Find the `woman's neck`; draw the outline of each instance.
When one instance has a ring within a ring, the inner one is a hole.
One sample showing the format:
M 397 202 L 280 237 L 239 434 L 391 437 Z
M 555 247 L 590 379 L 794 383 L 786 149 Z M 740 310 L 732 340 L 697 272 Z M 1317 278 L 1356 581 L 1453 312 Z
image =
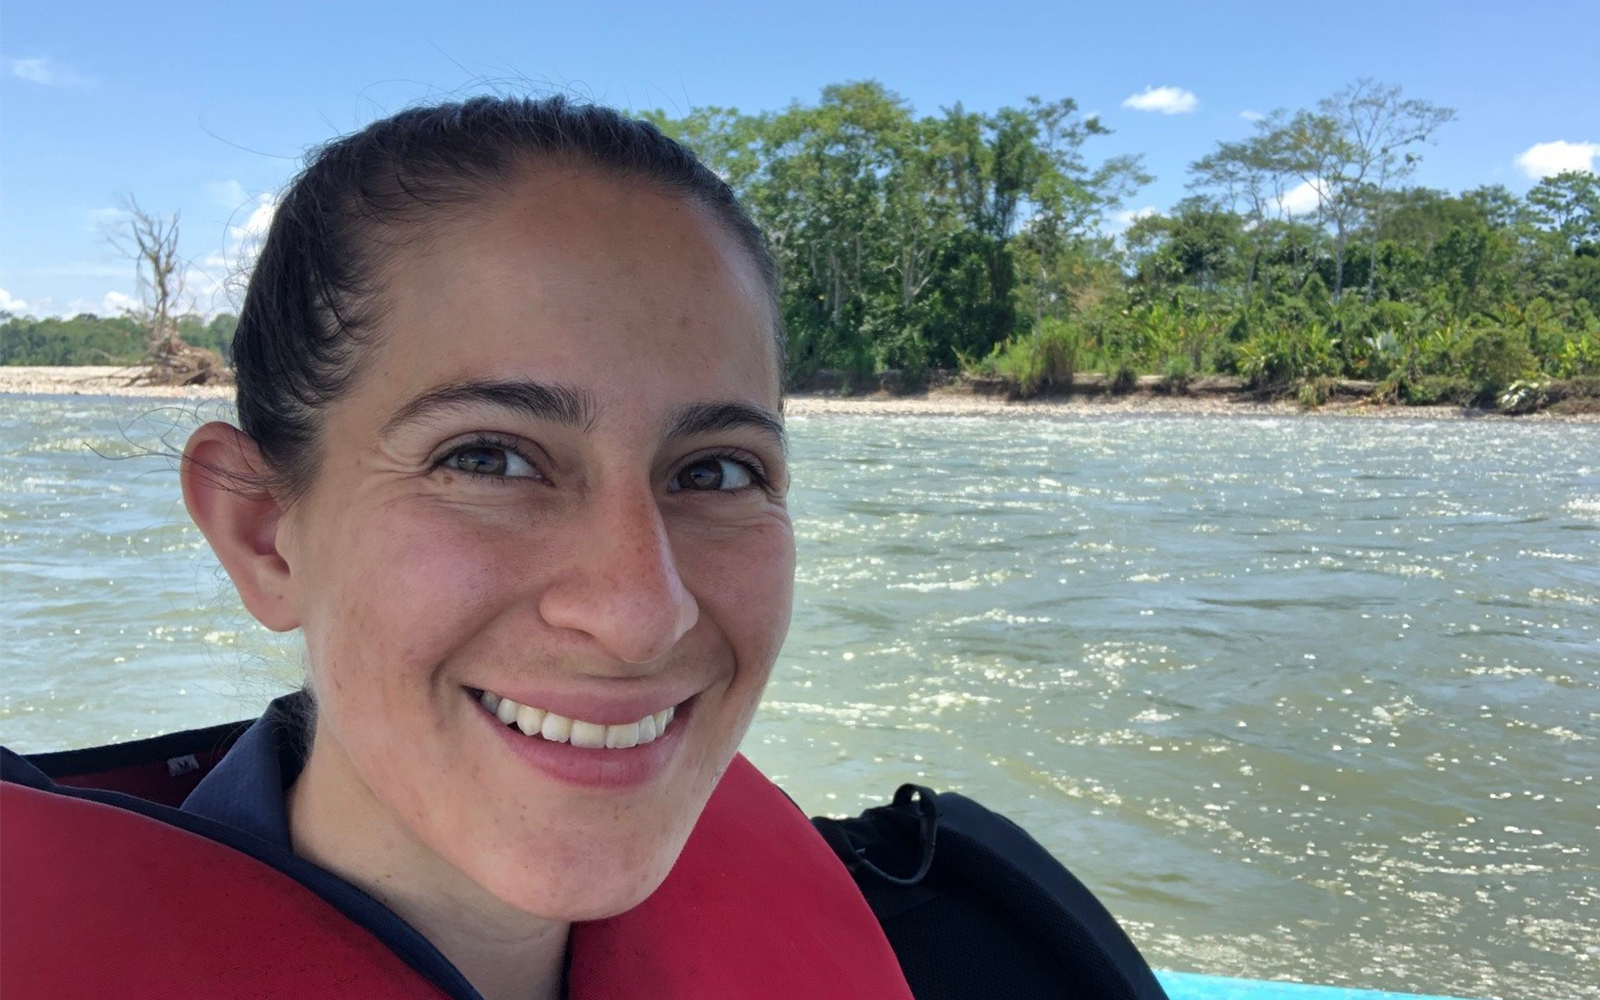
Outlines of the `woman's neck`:
M 292 843 L 295 853 L 343 877 L 375 897 L 427 938 L 487 1000 L 557 1000 L 561 995 L 569 924 L 523 913 L 497 899 L 411 836 L 389 809 L 377 801 L 355 773 L 335 741 L 317 739 L 304 769 L 286 794 Z

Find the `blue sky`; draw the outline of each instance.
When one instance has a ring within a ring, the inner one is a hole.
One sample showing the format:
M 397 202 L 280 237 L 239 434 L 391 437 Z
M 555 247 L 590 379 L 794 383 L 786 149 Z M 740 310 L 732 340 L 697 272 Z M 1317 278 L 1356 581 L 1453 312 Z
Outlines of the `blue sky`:
M 120 196 L 132 193 L 147 210 L 182 213 L 183 251 L 196 265 L 190 284 L 203 311 L 229 308 L 224 279 L 307 148 L 413 102 L 492 89 L 558 89 L 625 107 L 681 110 L 708 103 L 754 111 L 814 100 L 826 83 L 876 78 L 926 114 L 958 101 L 990 110 L 1032 96 L 1073 98 L 1115 131 L 1086 149 L 1092 157 L 1139 152 L 1157 180 L 1130 199 L 1128 210 L 1165 209 L 1184 195 L 1185 167 L 1220 141 L 1249 134 L 1245 113 L 1304 107 L 1360 77 L 1371 76 L 1459 112 L 1425 155 L 1414 182 L 1456 191 L 1493 182 L 1524 192 L 1541 169 L 1600 167 L 1600 1 L 1344 0 L 1335 4 L 1184 2 L 751 3 L 469 4 L 459 8 L 413 0 L 361 3 L 238 0 L 205 4 L 7 0 L 0 26 L 0 308 L 38 315 L 113 310 L 136 295 L 133 267 L 105 244 Z M 1124 102 L 1152 88 L 1168 110 L 1140 110 Z

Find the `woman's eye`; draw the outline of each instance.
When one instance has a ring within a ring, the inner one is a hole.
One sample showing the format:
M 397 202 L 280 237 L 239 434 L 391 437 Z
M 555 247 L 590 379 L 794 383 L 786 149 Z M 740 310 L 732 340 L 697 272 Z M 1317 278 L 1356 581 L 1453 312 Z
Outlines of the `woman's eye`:
M 443 464 L 448 469 L 475 475 L 500 478 L 536 478 L 538 473 L 529 463 L 514 451 L 504 447 L 485 444 L 461 447 L 449 454 Z
M 675 490 L 718 491 L 732 491 L 742 489 L 752 485 L 754 479 L 749 468 L 737 461 L 725 458 L 706 458 L 695 462 L 683 468 L 673 479 L 670 487 Z

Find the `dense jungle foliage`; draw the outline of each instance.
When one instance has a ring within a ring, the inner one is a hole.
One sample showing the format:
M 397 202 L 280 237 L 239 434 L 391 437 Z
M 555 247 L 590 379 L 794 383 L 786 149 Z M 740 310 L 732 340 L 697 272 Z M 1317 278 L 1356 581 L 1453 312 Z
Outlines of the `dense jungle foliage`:
M 883 86 L 869 82 L 828 87 L 819 104 L 754 115 L 714 107 L 653 121 L 694 148 L 733 186 L 768 233 L 784 269 L 790 376 L 800 382 L 823 368 L 865 386 L 892 369 L 913 385 L 937 368 L 1002 377 L 1025 393 L 1069 382 L 1073 371 L 1103 370 L 1124 385 L 1141 373 L 1182 379 L 1209 373 L 1239 375 L 1255 386 L 1294 386 L 1334 377 L 1380 382 L 1380 391 L 1407 401 L 1482 402 L 1520 382 L 1600 375 L 1600 178 L 1578 171 L 1545 178 L 1522 198 L 1497 185 L 1454 194 L 1403 184 L 1454 112 L 1403 95 L 1398 88 L 1363 79 L 1309 109 L 1265 116 L 1246 140 L 1223 142 L 1189 168 L 1191 195 L 1166 214 L 1138 218 L 1118 237 L 1109 225 L 1128 196 L 1147 180 L 1137 157 L 1088 155 L 1109 131 L 1069 100 L 1028 102 L 988 114 L 952 107 L 922 118 Z
M 148 349 L 148 331 L 140 319 L 132 315 L 101 317 L 87 313 L 67 318 L 36 318 L 0 315 L 0 365 L 137 365 L 145 359 Z M 176 319 L 176 331 L 186 344 L 215 351 L 227 359 L 238 317 L 225 313 L 209 319 L 192 313 Z
M 1540 180 L 1524 197 L 1496 184 L 1454 194 L 1404 183 L 1455 113 L 1364 79 L 1309 108 L 1264 116 L 1245 140 L 1222 142 L 1188 169 L 1191 195 L 1168 212 L 1115 222 L 1126 199 L 1148 180 L 1137 156 L 1093 156 L 1109 130 L 1066 98 L 977 113 L 957 105 L 923 117 L 875 81 L 830 86 L 816 104 L 757 114 L 706 106 L 675 118 L 659 111 L 644 115 L 690 146 L 732 185 L 767 233 L 783 267 L 789 375 L 798 385 L 825 369 L 855 386 L 878 386 L 888 370 L 909 387 L 942 370 L 1000 378 L 1022 395 L 1070 384 L 1073 372 L 1102 371 L 1119 386 L 1150 373 L 1177 383 L 1206 374 L 1237 375 L 1258 388 L 1301 388 L 1336 378 L 1374 382 L 1380 395 L 1407 402 L 1490 402 L 1509 390 L 1537 394 L 1547 380 L 1600 378 L 1600 177 L 1573 171 Z M 63 320 L 7 317 L 0 325 L 0 364 L 129 363 L 143 352 L 137 321 L 84 315 Z M 182 319 L 183 339 L 225 353 L 234 317 Z

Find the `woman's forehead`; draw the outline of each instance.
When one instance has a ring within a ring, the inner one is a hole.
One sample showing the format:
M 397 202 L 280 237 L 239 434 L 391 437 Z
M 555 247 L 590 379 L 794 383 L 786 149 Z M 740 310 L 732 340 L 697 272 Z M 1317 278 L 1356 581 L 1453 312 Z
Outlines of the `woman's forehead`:
M 683 198 L 605 178 L 563 176 L 531 179 L 506 194 L 502 212 L 478 212 L 446 221 L 426 253 L 398 253 L 389 268 L 376 362 L 386 375 L 417 391 L 420 385 L 512 377 L 573 385 L 602 398 L 618 392 L 669 396 L 750 396 L 776 404 L 780 369 L 770 302 L 755 266 L 718 224 Z

